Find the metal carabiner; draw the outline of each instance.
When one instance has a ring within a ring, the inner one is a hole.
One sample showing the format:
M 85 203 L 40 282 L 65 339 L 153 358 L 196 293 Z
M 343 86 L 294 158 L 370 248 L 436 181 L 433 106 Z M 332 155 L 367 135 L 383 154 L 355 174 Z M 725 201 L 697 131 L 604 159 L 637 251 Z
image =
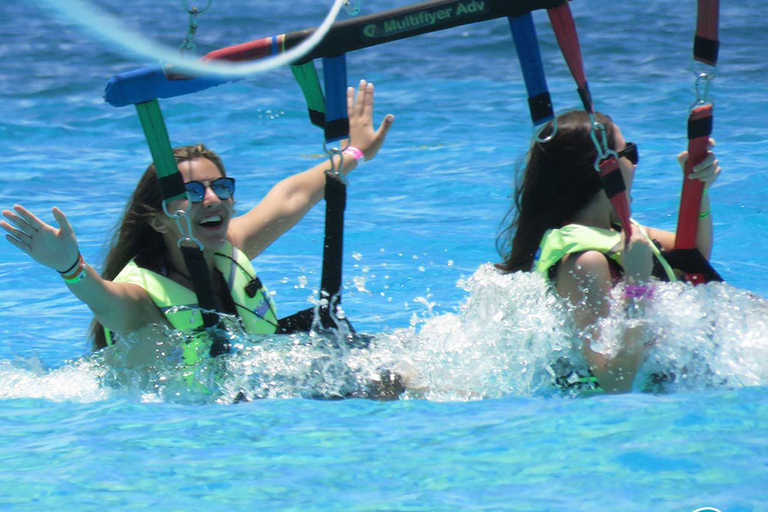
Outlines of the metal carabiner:
M 607 137 L 607 131 L 604 125 L 595 119 L 594 113 L 590 112 L 589 114 L 592 124 L 592 128 L 590 132 L 590 137 L 594 144 L 597 151 L 597 156 L 594 165 L 595 170 L 600 171 L 600 163 L 611 157 L 618 158 L 618 153 L 615 151 L 608 148 Z
M 709 91 L 710 85 L 715 75 L 705 73 L 701 73 L 696 76 L 696 78 L 694 86 L 696 95 L 695 101 L 691 105 L 689 108 L 689 112 L 700 106 L 709 104 L 713 105 L 714 101 L 709 96 Z
M 361 0 L 346 0 L 344 6 L 345 11 L 348 15 L 353 16 L 357 15 L 360 11 L 361 5 Z
M 175 210 L 172 214 L 168 209 L 167 205 L 168 201 L 163 199 L 162 206 L 165 215 L 174 220 L 179 229 L 181 235 L 176 244 L 181 248 L 186 242 L 190 242 L 198 246 L 198 247 L 201 252 L 204 250 L 204 246 L 192 234 L 192 224 L 186 210 L 181 209 Z M 182 224 L 181 219 L 183 218 L 185 222 Z
M 194 13 L 194 14 L 198 14 L 206 11 L 211 5 L 213 0 L 209 0 L 207 1 L 207 5 L 203 8 L 201 9 L 195 6 L 190 9 L 188 6 L 188 0 L 183 0 L 183 6 L 186 11 L 191 15 Z
M 332 175 L 341 181 L 343 184 L 348 185 L 348 181 L 345 175 L 340 171 L 343 166 L 344 158 L 343 152 L 346 147 L 342 149 L 336 148 L 337 147 L 328 148 L 325 140 L 323 143 L 323 149 L 330 161 L 330 169 L 326 170 L 326 172 Z M 340 159 L 338 166 L 335 165 L 333 157 L 338 155 Z M 348 148 L 349 143 L 347 143 Z
M 709 90 L 711 82 L 717 77 L 717 66 L 701 63 L 693 58 L 690 68 L 695 77 L 694 87 L 696 96 L 695 100 L 689 108 L 689 112 L 697 107 L 708 104 L 715 104 L 709 97 Z
M 534 132 L 534 138 L 536 142 L 542 143 L 546 143 L 550 141 L 554 138 L 557 133 L 558 128 L 557 119 L 556 115 L 552 120 L 552 132 L 547 136 L 543 138 L 540 136 L 549 123 L 546 123 L 541 126 L 534 126 L 533 130 Z
M 194 40 L 198 26 L 197 17 L 200 13 L 205 12 L 210 6 L 213 0 L 208 0 L 207 4 L 202 10 L 195 6 L 196 7 L 189 8 L 186 0 L 183 3 L 185 10 L 189 13 L 188 30 L 185 39 L 179 47 L 179 51 L 182 55 L 186 52 L 190 52 L 194 53 L 196 47 Z

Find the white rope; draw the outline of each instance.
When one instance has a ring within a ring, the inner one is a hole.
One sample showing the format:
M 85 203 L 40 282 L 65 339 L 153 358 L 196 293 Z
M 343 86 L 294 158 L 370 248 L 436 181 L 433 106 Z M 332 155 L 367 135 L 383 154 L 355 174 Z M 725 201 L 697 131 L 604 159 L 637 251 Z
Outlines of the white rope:
M 59 12 L 77 24 L 87 29 L 103 39 L 114 44 L 129 54 L 143 57 L 169 64 L 181 71 L 194 75 L 215 75 L 225 77 L 242 77 L 271 70 L 291 63 L 307 54 L 321 41 L 337 18 L 339 12 L 348 0 L 336 0 L 320 26 L 310 36 L 297 46 L 285 52 L 272 57 L 261 59 L 247 63 L 230 63 L 219 60 L 200 61 L 199 57 L 181 56 L 177 48 L 173 48 L 153 42 L 142 35 L 126 29 L 119 19 L 103 11 L 84 0 L 38 0 Z

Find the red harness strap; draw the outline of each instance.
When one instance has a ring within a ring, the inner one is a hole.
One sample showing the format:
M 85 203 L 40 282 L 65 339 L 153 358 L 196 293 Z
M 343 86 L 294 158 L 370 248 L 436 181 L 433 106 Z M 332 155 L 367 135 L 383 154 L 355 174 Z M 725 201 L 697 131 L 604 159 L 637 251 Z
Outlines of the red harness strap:
M 598 160 L 595 166 L 601 178 L 604 189 L 609 198 L 627 236 L 631 235 L 630 211 L 626 188 L 619 166 L 615 152 L 608 149 L 604 134 L 603 127 L 598 126 L 594 118 L 593 104 L 587 81 L 575 23 L 569 6 L 567 2 L 559 6 L 547 10 L 554 32 L 561 50 L 572 75 L 577 85 L 577 90 L 584 108 L 593 119 L 593 137 L 598 153 Z
M 698 0 L 697 27 L 694 43 L 694 59 L 705 64 L 712 66 L 716 66 L 719 48 L 719 0 Z
M 578 86 L 578 91 L 585 110 L 591 113 L 593 110 L 593 106 L 584 69 L 582 56 L 578 37 L 574 20 L 568 3 L 567 2 L 557 7 L 547 9 L 547 11 L 553 30 L 561 50 L 571 73 Z
M 706 156 L 713 125 L 713 106 L 707 96 L 709 84 L 715 73 L 697 72 L 696 82 L 697 94 L 696 101 L 690 111 L 688 122 L 688 158 L 684 167 L 684 176 L 676 235 L 675 249 L 695 249 L 698 232 L 699 215 L 704 184 L 698 180 L 688 180 L 687 177 L 696 165 L 703 161 Z M 718 33 L 719 11 L 719 0 L 698 0 L 697 30 L 694 42 L 693 59 L 708 66 L 716 66 L 719 48 Z M 696 284 L 708 281 L 702 274 L 688 273 L 684 276 L 686 281 Z M 699 89 L 703 86 L 704 90 L 703 95 Z

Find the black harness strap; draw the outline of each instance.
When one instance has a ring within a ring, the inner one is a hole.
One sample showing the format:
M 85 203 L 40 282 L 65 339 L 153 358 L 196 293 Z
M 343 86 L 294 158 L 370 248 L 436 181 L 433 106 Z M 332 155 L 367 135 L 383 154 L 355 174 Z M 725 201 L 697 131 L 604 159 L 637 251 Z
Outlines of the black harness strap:
M 347 186 L 344 180 L 330 169 L 326 174 L 326 180 L 324 196 L 326 201 L 322 275 L 321 280 L 319 306 L 306 309 L 278 321 L 278 333 L 287 333 L 309 331 L 315 329 L 338 329 L 343 323 L 350 332 L 355 332 L 347 318 L 339 318 L 337 313 L 341 300 L 342 280 L 344 216 L 346 206 Z M 345 54 L 335 57 L 323 59 L 323 71 L 326 96 L 324 133 L 326 143 L 342 140 L 349 136 L 349 123 L 346 105 L 346 93 L 347 75 Z
M 135 104 L 156 169 L 157 177 L 163 203 L 184 197 L 186 193 L 181 175 L 178 169 L 158 100 L 154 100 Z M 204 328 L 210 328 L 219 324 L 219 316 L 215 313 L 216 307 L 210 273 L 204 257 L 202 248 L 196 243 L 192 245 L 179 245 L 188 270 L 199 305 L 202 310 Z M 230 346 L 219 337 L 215 335 L 210 355 L 215 356 L 228 351 Z

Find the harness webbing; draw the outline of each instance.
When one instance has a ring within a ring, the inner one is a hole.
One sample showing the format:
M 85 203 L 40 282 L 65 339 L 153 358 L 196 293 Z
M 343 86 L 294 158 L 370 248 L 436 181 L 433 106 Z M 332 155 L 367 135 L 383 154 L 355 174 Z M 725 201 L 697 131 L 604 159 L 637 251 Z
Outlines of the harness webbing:
M 347 186 L 344 178 L 329 171 L 326 174 L 325 197 L 326 205 L 323 262 L 321 285 L 321 298 L 326 295 L 330 302 L 327 310 L 321 310 L 321 318 L 325 327 L 333 327 L 326 315 L 330 312 L 335 313 L 335 308 L 341 301 L 341 293 L 343 258 L 343 246 L 344 214 L 346 206 Z M 349 122 L 347 108 L 347 81 L 346 58 L 344 54 L 336 57 L 322 59 L 326 99 L 326 110 L 324 132 L 326 143 L 337 141 L 349 137 Z
M 327 328 L 338 328 L 340 322 L 345 323 L 350 332 L 355 331 L 346 319 L 339 319 L 336 310 L 341 301 L 343 254 L 344 213 L 346 208 L 347 186 L 345 180 L 334 173 L 332 169 L 326 172 L 326 181 L 324 194 L 326 206 L 324 243 L 322 273 L 320 289 L 320 307 L 300 311 L 279 320 L 278 333 L 287 333 L 310 330 L 318 327 Z M 322 59 L 325 90 L 324 97 L 313 61 L 292 68 L 307 101 L 311 121 L 324 129 L 325 144 L 349 137 L 349 124 L 346 97 L 347 82 L 346 57 L 344 54 L 335 57 Z
M 699 213 L 700 209 L 704 183 L 699 180 L 684 179 L 677 225 L 675 248 L 682 249 L 695 248 L 698 232 Z M 690 112 L 688 123 L 688 149 L 689 155 L 684 167 L 684 177 L 693 172 L 693 167 L 705 158 L 708 148 L 708 142 L 713 126 L 713 109 L 711 104 L 696 107 Z
M 326 143 L 338 141 L 349 136 L 349 125 L 346 98 L 347 72 L 345 53 L 334 57 L 326 57 L 322 59 L 325 90 L 324 96 L 314 61 L 290 66 L 307 103 L 310 121 L 315 125 L 323 128 Z M 324 249 L 321 285 L 321 297 L 326 296 L 333 299 L 337 305 L 340 301 L 342 268 L 344 213 L 346 205 L 346 184 L 332 173 L 326 173 L 325 195 L 326 207 Z M 211 52 L 206 55 L 205 59 L 249 60 L 261 58 L 281 52 L 285 50 L 285 36 L 277 36 L 242 44 Z M 308 330 L 309 326 L 303 320 L 300 327 L 287 319 L 282 324 L 286 330 Z M 320 311 L 322 323 L 325 327 L 331 327 L 327 307 L 323 306 Z
M 163 199 L 167 201 L 178 199 L 186 196 L 183 180 L 178 170 L 162 113 L 157 99 L 135 105 L 150 151 L 156 169 L 157 177 Z
M 593 112 L 593 104 L 584 68 L 580 45 L 574 20 L 568 2 L 559 6 L 547 9 L 548 16 L 560 48 L 571 73 L 577 84 L 577 90 L 584 108 L 588 112 Z
M 158 101 L 156 99 L 149 101 L 135 104 L 156 170 L 158 183 L 164 203 L 185 197 L 186 193 L 183 180 L 177 166 L 162 113 Z M 199 306 L 203 311 L 204 328 L 212 327 L 218 324 L 218 316 L 214 313 L 216 306 L 208 267 L 205 261 L 202 248 L 198 246 L 180 245 L 181 252 L 190 275 Z M 214 356 L 227 351 L 227 347 L 220 337 L 214 336 L 213 344 L 211 348 L 211 355 Z
M 697 19 L 697 28 L 694 43 L 694 59 L 705 64 L 715 66 L 717 62 L 719 50 L 719 0 L 698 0 Z
M 548 89 L 534 24 L 531 12 L 523 15 L 508 18 L 527 90 L 529 108 L 534 126 L 538 126 L 554 119 L 554 114 L 550 94 Z
M 615 152 L 608 149 L 604 131 L 596 130 L 597 125 L 594 119 L 594 113 L 593 104 L 585 72 L 575 23 L 568 2 L 559 6 L 547 9 L 551 24 L 561 50 L 577 86 L 577 90 L 584 108 L 593 119 L 593 137 L 598 153 L 598 160 L 596 164 L 596 169 L 599 173 L 605 190 L 628 238 L 632 231 L 630 210 L 624 181 L 620 171 L 618 160 Z
M 349 122 L 347 114 L 346 91 L 347 77 L 346 56 L 343 54 L 335 57 L 323 58 L 323 73 L 326 96 L 325 121 L 324 132 L 326 142 L 334 142 L 349 136 Z
M 197 247 L 181 245 L 181 250 L 202 314 L 204 327 L 208 328 L 216 326 L 220 319 L 216 311 L 217 307 L 209 269 L 204 257 L 203 250 Z M 210 351 L 211 358 L 221 354 L 229 352 L 230 345 L 224 336 L 213 335 Z
M 326 205 L 324 249 L 321 285 L 321 290 L 331 297 L 337 296 L 336 302 L 340 302 L 340 293 L 342 281 L 343 239 L 344 216 L 347 196 L 346 187 L 343 181 L 328 173 L 326 177 L 325 195 Z
M 714 76 L 707 73 L 697 73 L 697 96 L 695 106 L 690 110 L 687 129 L 688 141 L 688 158 L 684 166 L 684 176 L 676 234 L 675 249 L 688 250 L 695 250 L 698 233 L 699 213 L 705 184 L 699 180 L 685 179 L 706 156 L 708 149 L 708 143 L 713 127 L 713 106 L 707 97 L 708 83 Z M 698 0 L 697 25 L 693 48 L 693 59 L 706 65 L 714 67 L 717 63 L 719 46 L 718 33 L 719 11 L 719 0 Z M 685 280 L 695 284 L 706 282 L 712 279 L 703 273 L 691 272 L 685 274 Z M 699 87 L 704 80 L 704 96 L 700 95 Z
M 325 101 L 314 61 L 303 64 L 291 66 L 291 70 L 301 89 L 307 104 L 310 121 L 312 124 L 321 128 L 325 126 Z

